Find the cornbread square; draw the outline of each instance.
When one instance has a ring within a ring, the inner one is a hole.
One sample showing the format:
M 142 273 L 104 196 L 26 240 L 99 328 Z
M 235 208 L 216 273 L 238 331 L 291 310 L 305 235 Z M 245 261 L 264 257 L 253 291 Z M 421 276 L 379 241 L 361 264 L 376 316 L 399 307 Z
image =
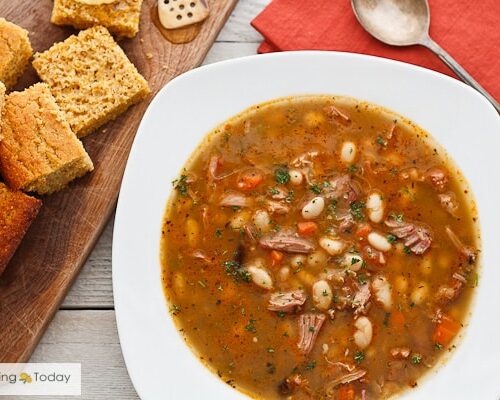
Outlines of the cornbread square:
M 102 4 L 96 5 L 88 4 L 84 4 L 84 1 L 74 0 L 54 0 L 54 5 L 51 18 L 51 22 L 57 25 L 70 25 L 78 29 L 84 29 L 98 25 L 106 26 L 109 31 L 118 36 L 132 38 L 138 33 L 142 0 L 116 0 L 109 4 Z
M 0 144 L 0 172 L 6 182 L 12 189 L 47 194 L 57 191 L 64 187 L 75 178 L 83 175 L 93 169 L 93 165 L 82 144 L 71 130 L 69 125 L 57 105 L 46 84 L 39 83 L 21 92 L 12 92 L 6 98 L 3 112 L 2 127 L 3 138 Z
M 83 137 L 108 121 L 115 118 L 133 104 L 145 98 L 150 91 L 147 83 L 104 27 L 93 27 L 72 36 L 62 42 L 56 44 L 42 54 L 37 53 L 33 62 L 34 67 L 41 79 L 49 85 L 52 93 L 70 125 L 78 137 Z
M 28 36 L 28 31 L 0 17 L 0 80 L 4 83 L 7 88 L 13 87 L 24 71 L 33 53 L 31 45 Z
M 14 191 L 8 188 L 5 184 L 0 182 L 0 275 L 2 274 L 32 222 L 37 215 L 42 203 L 41 201 L 33 197 L 27 195 L 19 191 Z

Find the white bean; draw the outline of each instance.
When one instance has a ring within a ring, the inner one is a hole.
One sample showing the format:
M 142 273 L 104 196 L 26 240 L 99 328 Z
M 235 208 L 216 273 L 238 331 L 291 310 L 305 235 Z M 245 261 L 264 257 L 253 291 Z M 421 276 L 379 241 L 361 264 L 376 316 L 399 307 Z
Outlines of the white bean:
M 377 223 L 381 223 L 384 217 L 385 205 L 382 196 L 379 192 L 372 192 L 368 197 L 366 202 L 366 206 L 368 213 L 369 218 L 372 222 Z
M 285 282 L 289 278 L 290 274 L 290 268 L 285 266 L 280 269 L 278 273 L 278 277 L 281 282 Z
M 412 302 L 418 305 L 422 304 L 424 302 L 428 295 L 429 289 L 428 285 L 424 282 L 420 282 L 413 290 L 410 297 L 411 297 Z
M 313 284 L 312 289 L 313 300 L 317 308 L 323 310 L 327 310 L 330 306 L 333 296 L 332 291 L 327 281 L 323 280 L 319 280 Z
M 309 266 L 314 267 L 323 266 L 327 263 L 328 259 L 327 253 L 326 255 L 325 252 L 321 250 L 316 250 L 307 257 L 307 262 Z
M 244 225 L 250 220 L 251 214 L 248 210 L 242 210 L 238 212 L 230 219 L 230 220 L 229 224 L 231 228 L 237 230 L 243 228 Z
M 257 210 L 254 215 L 253 217 L 253 221 L 256 227 L 262 232 L 267 232 L 270 228 L 270 217 L 267 211 L 263 210 Z
M 269 290 L 273 288 L 273 281 L 269 273 L 265 270 L 252 265 L 247 267 L 247 270 L 251 277 L 253 282 L 258 286 L 263 288 Z
M 319 245 L 331 255 L 333 256 L 338 255 L 342 253 L 345 247 L 345 243 L 342 241 L 338 239 L 334 239 L 324 236 L 319 239 Z
M 355 343 L 359 348 L 364 349 L 371 343 L 373 334 L 373 330 L 371 321 L 365 316 L 360 316 L 354 323 L 354 325 L 357 329 L 354 334 L 354 339 Z
M 386 252 L 390 250 L 391 250 L 392 246 L 391 244 L 385 236 L 377 232 L 370 232 L 367 237 L 369 243 L 376 249 L 380 251 Z
M 353 271 L 359 271 L 363 265 L 363 261 L 362 257 L 358 254 L 354 253 L 346 253 L 344 256 L 344 266 Z
M 301 268 L 304 266 L 307 259 L 308 258 L 304 255 L 295 255 L 291 257 L 290 261 L 290 265 L 294 268 L 296 269 Z
M 346 163 L 351 163 L 355 160 L 356 154 L 356 145 L 352 142 L 347 141 L 349 142 L 344 142 L 341 149 L 341 160 Z
M 381 303 L 386 311 L 389 311 L 392 307 L 392 297 L 391 288 L 389 283 L 385 277 L 381 276 L 377 276 L 372 282 L 372 287 L 375 293 L 375 295 L 379 303 Z
M 321 214 L 323 210 L 325 205 L 325 200 L 321 197 L 316 197 L 311 200 L 304 206 L 302 210 L 302 214 L 303 218 L 308 219 L 313 219 L 317 217 Z
M 291 184 L 296 186 L 300 185 L 303 181 L 303 175 L 301 171 L 299 170 L 294 169 L 290 169 L 289 172 L 290 178 L 290 182 Z

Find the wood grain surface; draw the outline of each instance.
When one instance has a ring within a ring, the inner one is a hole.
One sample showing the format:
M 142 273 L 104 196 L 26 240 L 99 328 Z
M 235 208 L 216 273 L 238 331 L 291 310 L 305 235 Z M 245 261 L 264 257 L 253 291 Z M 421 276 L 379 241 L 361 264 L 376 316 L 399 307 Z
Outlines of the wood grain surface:
M 176 45 L 168 43 L 150 21 L 150 12 L 156 0 L 145 0 L 142 9 L 140 32 L 135 39 L 119 41 L 121 45 L 131 60 L 148 81 L 152 91 L 148 99 L 133 107 L 117 119 L 85 138 L 83 142 L 95 165 L 94 172 L 76 181 L 68 188 L 52 196 L 43 198 L 44 204 L 38 217 L 0 280 L 0 362 L 18 362 L 28 360 L 33 350 L 86 259 L 113 211 L 128 154 L 141 118 L 148 104 L 156 92 L 172 78 L 200 64 L 235 5 L 236 0 L 211 0 L 211 16 L 206 20 L 197 38 L 188 44 Z M 0 15 L 30 31 L 30 40 L 35 51 L 43 51 L 55 42 L 63 40 L 76 31 L 49 24 L 52 0 L 41 0 L 37 2 L 11 1 L 1 0 L 0 5 Z M 15 89 L 22 89 L 38 80 L 31 67 L 25 74 Z

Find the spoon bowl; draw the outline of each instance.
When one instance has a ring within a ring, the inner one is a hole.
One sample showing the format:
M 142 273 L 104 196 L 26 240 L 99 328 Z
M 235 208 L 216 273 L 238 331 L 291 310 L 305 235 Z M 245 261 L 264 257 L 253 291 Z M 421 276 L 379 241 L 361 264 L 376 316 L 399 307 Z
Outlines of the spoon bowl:
M 403 46 L 420 44 L 427 38 L 428 34 L 430 19 L 430 14 L 428 5 L 426 1 L 410 0 L 352 0 L 352 4 L 354 12 L 358 20 L 365 29 L 373 36 L 379 40 L 388 44 L 398 46 Z

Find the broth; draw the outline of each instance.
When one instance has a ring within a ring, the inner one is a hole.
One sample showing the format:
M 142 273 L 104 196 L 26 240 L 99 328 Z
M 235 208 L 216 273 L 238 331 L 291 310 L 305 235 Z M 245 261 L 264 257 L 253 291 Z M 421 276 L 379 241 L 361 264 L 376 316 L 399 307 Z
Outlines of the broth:
M 480 245 L 477 215 L 471 193 L 458 169 L 428 134 L 405 118 L 377 106 L 345 97 L 305 96 L 278 100 L 253 107 L 218 127 L 205 138 L 178 178 L 166 212 L 162 235 L 162 279 L 172 316 L 180 332 L 199 358 L 228 384 L 258 399 L 384 399 L 418 384 L 424 375 L 454 348 L 470 311 L 472 294 L 477 283 L 477 257 Z

